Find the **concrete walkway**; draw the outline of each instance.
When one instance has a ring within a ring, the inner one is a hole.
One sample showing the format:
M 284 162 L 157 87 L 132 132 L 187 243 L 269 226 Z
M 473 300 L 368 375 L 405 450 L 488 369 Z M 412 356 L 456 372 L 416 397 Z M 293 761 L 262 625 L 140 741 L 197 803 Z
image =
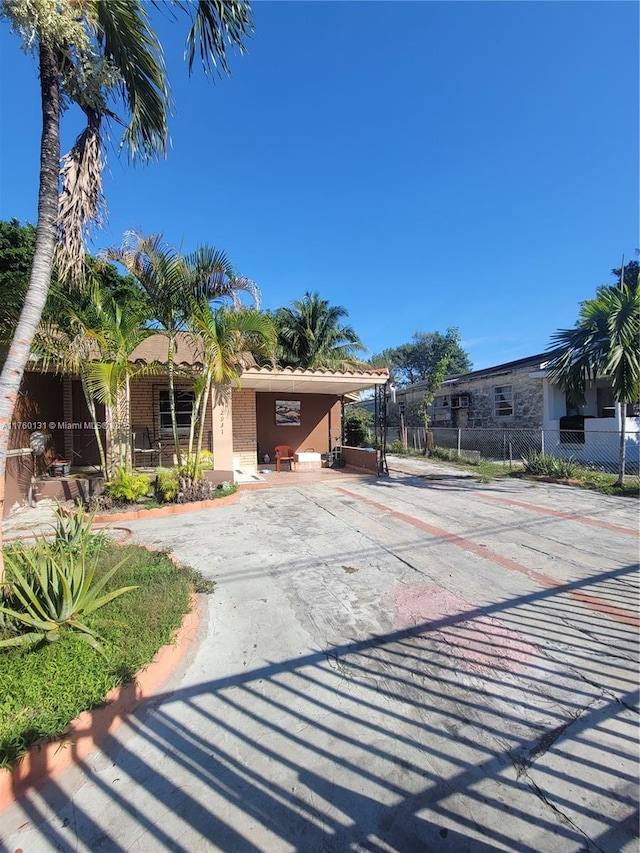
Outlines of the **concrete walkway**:
M 164 692 L 124 725 L 91 758 L 21 801 L 0 817 L 2 851 L 205 851 L 299 853 L 463 851 L 636 851 L 638 787 L 638 575 L 637 502 L 564 487 L 508 480 L 481 485 L 450 468 L 428 466 L 375 481 L 359 478 L 253 491 L 223 509 L 130 524 L 137 541 L 172 548 L 178 557 L 218 581 L 215 595 L 202 599 L 203 617 L 197 643 Z

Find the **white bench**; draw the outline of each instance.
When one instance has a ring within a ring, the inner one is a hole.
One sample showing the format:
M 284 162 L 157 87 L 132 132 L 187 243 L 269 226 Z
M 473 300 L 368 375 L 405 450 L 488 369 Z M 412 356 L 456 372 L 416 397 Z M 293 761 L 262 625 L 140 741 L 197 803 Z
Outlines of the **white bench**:
M 296 470 L 310 470 L 322 468 L 322 458 L 320 453 L 308 451 L 304 451 L 295 453 L 296 465 Z

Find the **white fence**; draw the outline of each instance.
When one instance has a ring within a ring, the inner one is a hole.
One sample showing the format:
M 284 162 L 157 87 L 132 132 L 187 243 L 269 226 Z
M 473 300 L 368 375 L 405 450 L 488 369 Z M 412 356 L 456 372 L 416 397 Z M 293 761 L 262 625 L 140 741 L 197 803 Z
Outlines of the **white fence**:
M 454 455 L 471 458 L 482 458 L 507 464 L 518 463 L 530 452 L 543 452 L 548 456 L 573 460 L 583 467 L 614 474 L 618 472 L 619 434 L 609 431 L 586 431 L 516 429 L 448 428 L 433 427 L 430 431 L 434 447 L 450 449 Z M 640 454 L 639 433 L 633 432 L 627 436 L 625 472 L 635 478 L 640 478 Z M 426 442 L 425 428 L 407 428 L 407 444 L 409 449 L 423 450 Z M 400 438 L 398 429 L 388 428 L 388 445 Z

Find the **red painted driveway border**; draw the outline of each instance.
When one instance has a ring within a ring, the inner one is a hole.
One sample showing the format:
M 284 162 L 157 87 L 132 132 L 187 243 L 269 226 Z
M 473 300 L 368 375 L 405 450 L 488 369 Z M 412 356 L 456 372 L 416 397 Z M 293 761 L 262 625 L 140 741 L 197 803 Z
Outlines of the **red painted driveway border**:
M 402 521 L 424 531 L 441 540 L 503 567 L 524 575 L 547 588 L 560 588 L 566 585 L 542 573 L 516 562 L 470 540 L 429 524 L 413 516 L 394 510 L 383 504 L 338 486 L 337 490 L 385 512 Z M 609 604 L 598 597 L 577 591 L 567 590 L 566 594 L 593 610 L 604 613 L 617 622 L 640 628 L 640 618 L 629 612 Z

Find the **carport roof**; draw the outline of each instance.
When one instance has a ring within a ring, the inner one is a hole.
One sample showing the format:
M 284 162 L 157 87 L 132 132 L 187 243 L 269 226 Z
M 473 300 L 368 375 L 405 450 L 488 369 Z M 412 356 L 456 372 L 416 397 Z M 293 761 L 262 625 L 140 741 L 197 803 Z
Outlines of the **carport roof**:
M 361 391 L 387 382 L 389 375 L 387 369 L 355 370 L 347 371 L 307 370 L 288 368 L 256 367 L 244 369 L 242 376 L 242 387 L 265 392 L 310 393 L 342 395 Z
M 245 368 L 242 374 L 242 387 L 265 392 L 294 393 L 310 393 L 344 395 L 355 393 L 386 383 L 390 376 L 386 368 L 336 371 L 322 369 L 310 370 L 266 366 L 262 367 L 256 365 Z M 166 363 L 168 356 L 168 339 L 165 335 L 153 334 L 138 345 L 131 355 L 130 360 L 135 362 L 156 363 Z M 194 339 L 186 333 L 179 333 L 176 338 L 175 364 L 186 366 L 199 365 L 201 357 Z

